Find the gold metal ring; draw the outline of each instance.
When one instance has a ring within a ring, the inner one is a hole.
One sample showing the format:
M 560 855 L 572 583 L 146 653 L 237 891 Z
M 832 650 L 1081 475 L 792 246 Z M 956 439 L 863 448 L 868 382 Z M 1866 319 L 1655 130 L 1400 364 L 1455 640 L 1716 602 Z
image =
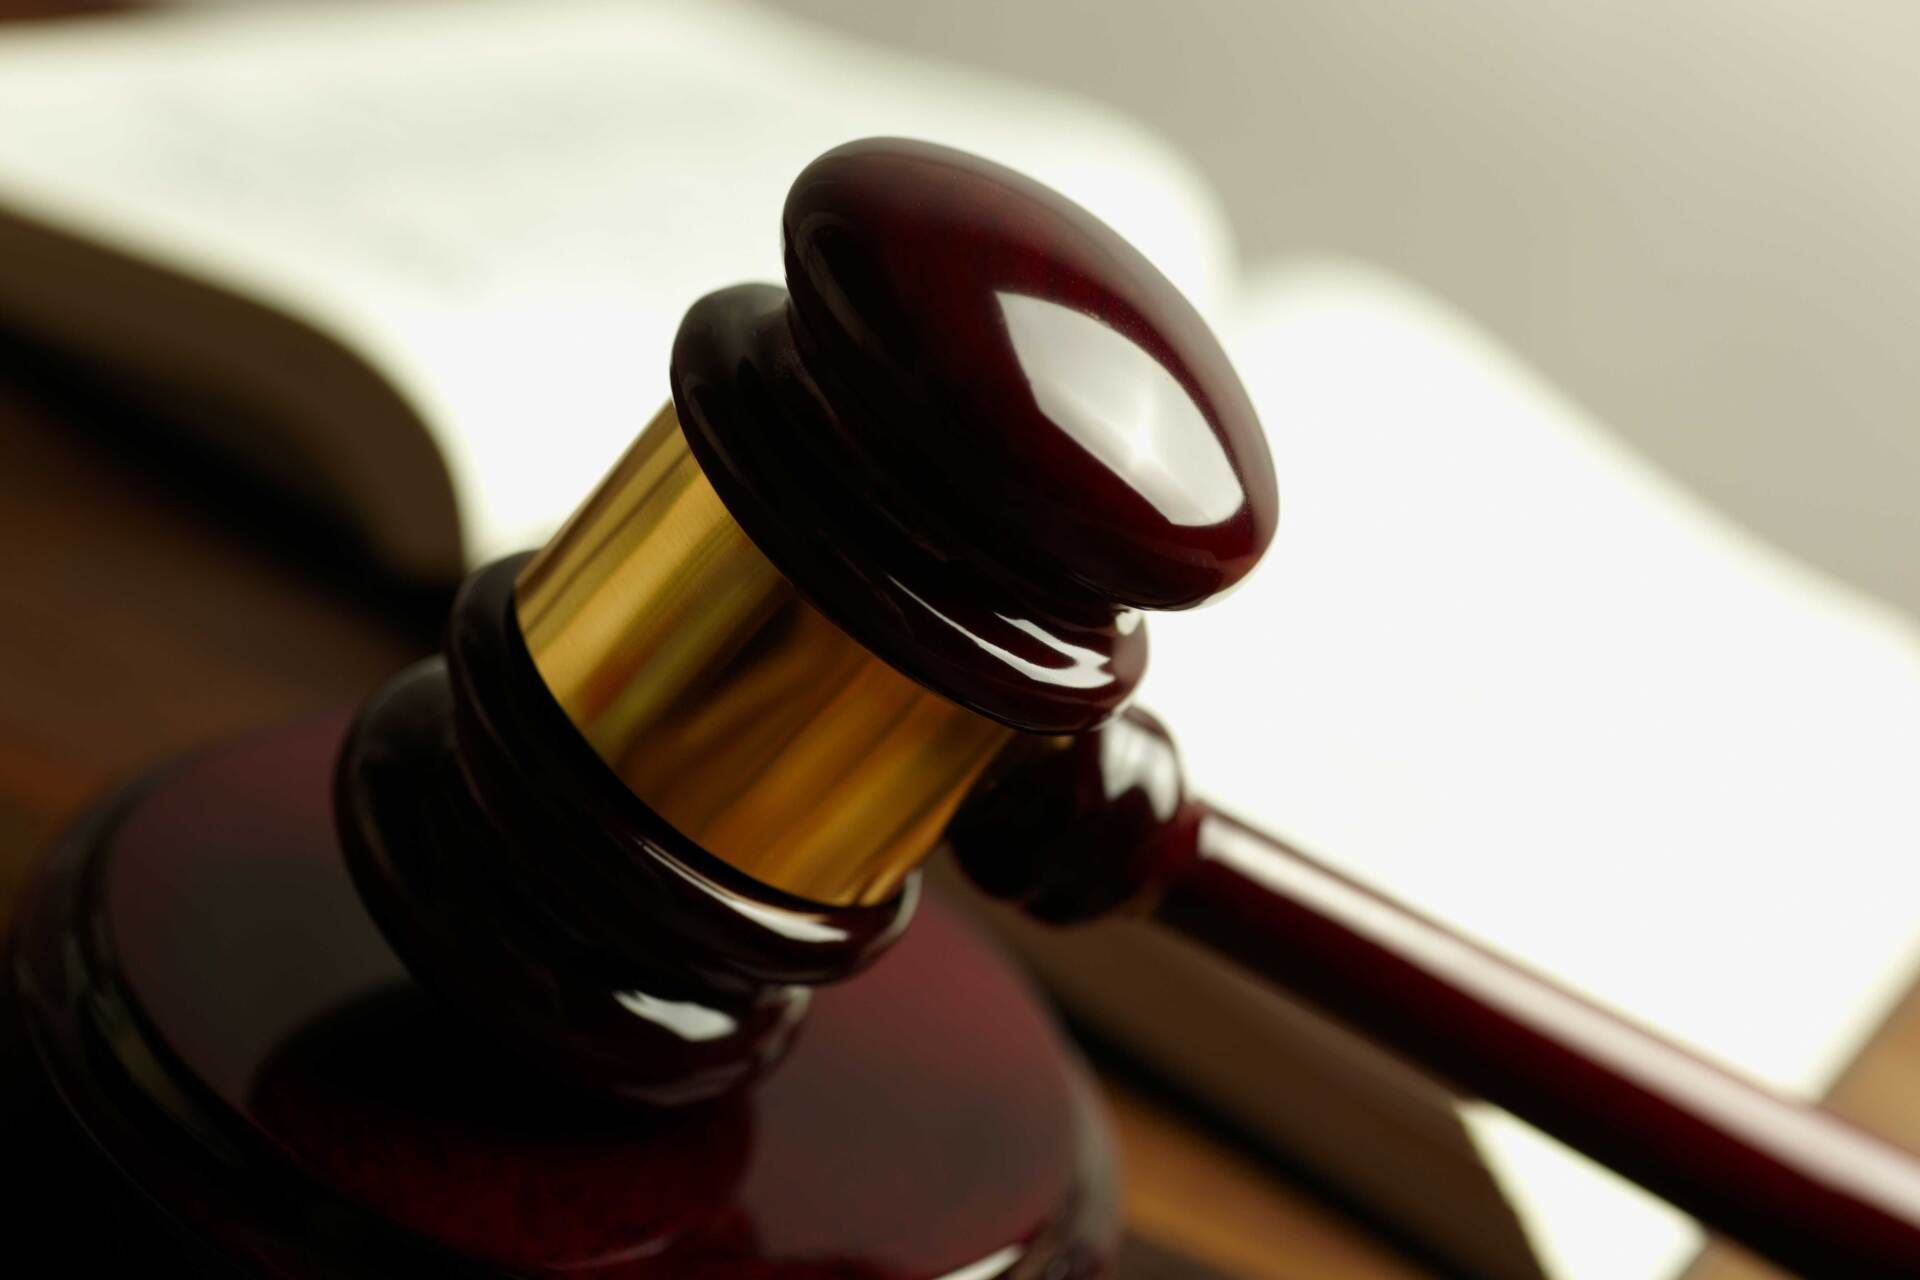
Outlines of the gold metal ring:
M 817 901 L 839 904 L 882 902 L 933 848 L 966 790 L 1013 731 L 936 695 L 877 659 L 802 598 L 733 520 L 686 445 L 677 417 L 669 404 L 516 581 L 517 617 L 535 665 L 556 699 L 603 760 L 655 811 L 703 848 L 769 885 Z

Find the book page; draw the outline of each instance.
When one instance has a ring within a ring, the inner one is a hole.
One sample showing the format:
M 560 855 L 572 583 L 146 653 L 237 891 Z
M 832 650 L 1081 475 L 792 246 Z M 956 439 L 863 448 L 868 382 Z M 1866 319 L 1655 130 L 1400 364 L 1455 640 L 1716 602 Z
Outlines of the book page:
M 167 9 L 0 34 L 0 205 L 260 298 L 352 347 L 395 385 L 433 432 L 452 472 L 472 563 L 537 544 L 587 491 L 667 397 L 666 358 L 681 313 L 702 293 L 747 280 L 780 280 L 779 216 L 787 185 L 812 156 L 851 138 L 897 133 L 960 146 L 1016 166 L 1073 196 L 1119 228 L 1204 307 L 1218 304 L 1232 275 L 1230 241 L 1209 192 L 1175 153 L 1110 111 L 1079 99 L 986 75 L 905 59 L 743 4 L 415 0 L 399 5 Z M 31 263 L 0 261 L 0 293 Z
M 1702 1052 L 1799 1096 L 1820 1096 L 1920 969 L 1920 642 L 1900 616 L 1765 546 L 1680 490 L 1446 308 L 1390 278 L 1352 265 L 1306 263 L 1253 282 L 1231 346 L 1269 431 L 1280 481 L 1281 524 L 1269 559 L 1225 602 L 1151 620 L 1153 655 L 1141 698 L 1173 726 L 1198 791 L 1286 835 L 1359 878 Z M 1690 1225 L 1556 1148 L 1477 1112 L 1469 1118 L 1559 1274 L 1619 1277 L 1671 1274 L 1699 1238 Z

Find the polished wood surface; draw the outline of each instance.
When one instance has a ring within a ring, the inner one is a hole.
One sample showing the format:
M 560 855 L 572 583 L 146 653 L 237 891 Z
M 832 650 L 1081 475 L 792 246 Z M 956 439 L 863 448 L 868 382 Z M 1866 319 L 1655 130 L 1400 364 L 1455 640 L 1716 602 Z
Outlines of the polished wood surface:
M 1150 260 L 1088 211 L 1032 178 L 975 155 L 922 141 L 883 138 L 845 143 L 813 161 L 793 182 L 780 224 L 798 356 L 832 406 L 844 465 L 904 527 L 937 540 L 941 552 L 977 560 L 991 577 L 1017 583 L 1057 615 L 1074 616 L 1069 600 L 1096 609 L 1185 609 L 1219 594 L 1248 574 L 1272 541 L 1278 514 L 1276 481 L 1263 430 L 1231 360 L 1196 309 Z

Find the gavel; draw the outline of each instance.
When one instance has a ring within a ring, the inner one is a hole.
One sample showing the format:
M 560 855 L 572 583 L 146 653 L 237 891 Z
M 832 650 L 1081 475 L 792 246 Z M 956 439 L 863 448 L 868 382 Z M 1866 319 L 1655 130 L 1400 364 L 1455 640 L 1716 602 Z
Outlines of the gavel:
M 52 851 L 15 926 L 0 1002 L 0 1120 L 12 1151 L 42 1173 L 48 1223 L 79 1210 L 138 1241 L 145 1265 L 269 1276 L 559 1275 L 975 1280 L 1102 1275 L 1115 1245 L 1114 1185 L 1104 1126 L 1074 1053 L 995 951 L 919 890 L 919 864 L 948 846 L 979 889 L 1056 925 L 1130 912 L 1194 940 L 1468 1092 L 1509 1110 L 1767 1257 L 1814 1275 L 1920 1275 L 1920 1162 L 1817 1108 L 1749 1083 L 1537 976 L 1189 794 L 1170 733 L 1130 701 L 1147 663 L 1145 612 L 1201 606 L 1250 572 L 1280 523 L 1276 479 L 1252 404 L 1203 319 L 1151 264 L 1083 209 L 1005 167 L 926 143 L 872 139 L 829 151 L 799 174 L 781 217 L 786 284 L 726 288 L 692 305 L 670 353 L 672 400 L 543 550 L 479 568 L 454 600 L 443 654 L 401 673 L 357 712 L 265 732 L 171 765 L 102 805 Z M 69 1235 L 70 1259 L 102 1244 Z

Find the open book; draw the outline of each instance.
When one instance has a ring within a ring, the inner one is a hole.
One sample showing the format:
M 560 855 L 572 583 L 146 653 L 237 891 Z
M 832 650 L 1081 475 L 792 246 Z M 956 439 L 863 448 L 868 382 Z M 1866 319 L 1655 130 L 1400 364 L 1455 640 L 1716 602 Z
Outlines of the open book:
M 665 398 L 668 342 L 684 306 L 713 286 L 778 276 L 777 215 L 787 182 L 813 154 L 856 135 L 916 135 L 985 153 L 1058 187 L 1113 223 L 1184 287 L 1227 339 L 1268 426 L 1282 482 L 1282 525 L 1269 565 L 1220 606 L 1156 620 L 1145 700 L 1173 725 L 1201 788 L 1356 875 L 1689 1044 L 1783 1087 L 1818 1095 L 1860 1046 L 1920 963 L 1920 644 L 1891 614 L 1759 546 L 1669 485 L 1442 306 L 1364 268 L 1312 263 L 1240 280 L 1214 200 L 1175 153 L 1101 108 L 1029 86 L 901 59 L 741 5 L 414 3 L 376 8 L 159 11 L 0 34 L 0 325 L 71 351 L 304 496 L 330 504 L 396 574 L 438 579 L 543 538 Z M 1474 1273 L 1497 1275 L 1674 1275 L 1700 1240 L 1694 1226 L 1509 1119 L 1469 1105 L 1285 1000 L 1126 924 L 1051 935 L 999 920 L 1064 1002 L 1089 1024 Z

